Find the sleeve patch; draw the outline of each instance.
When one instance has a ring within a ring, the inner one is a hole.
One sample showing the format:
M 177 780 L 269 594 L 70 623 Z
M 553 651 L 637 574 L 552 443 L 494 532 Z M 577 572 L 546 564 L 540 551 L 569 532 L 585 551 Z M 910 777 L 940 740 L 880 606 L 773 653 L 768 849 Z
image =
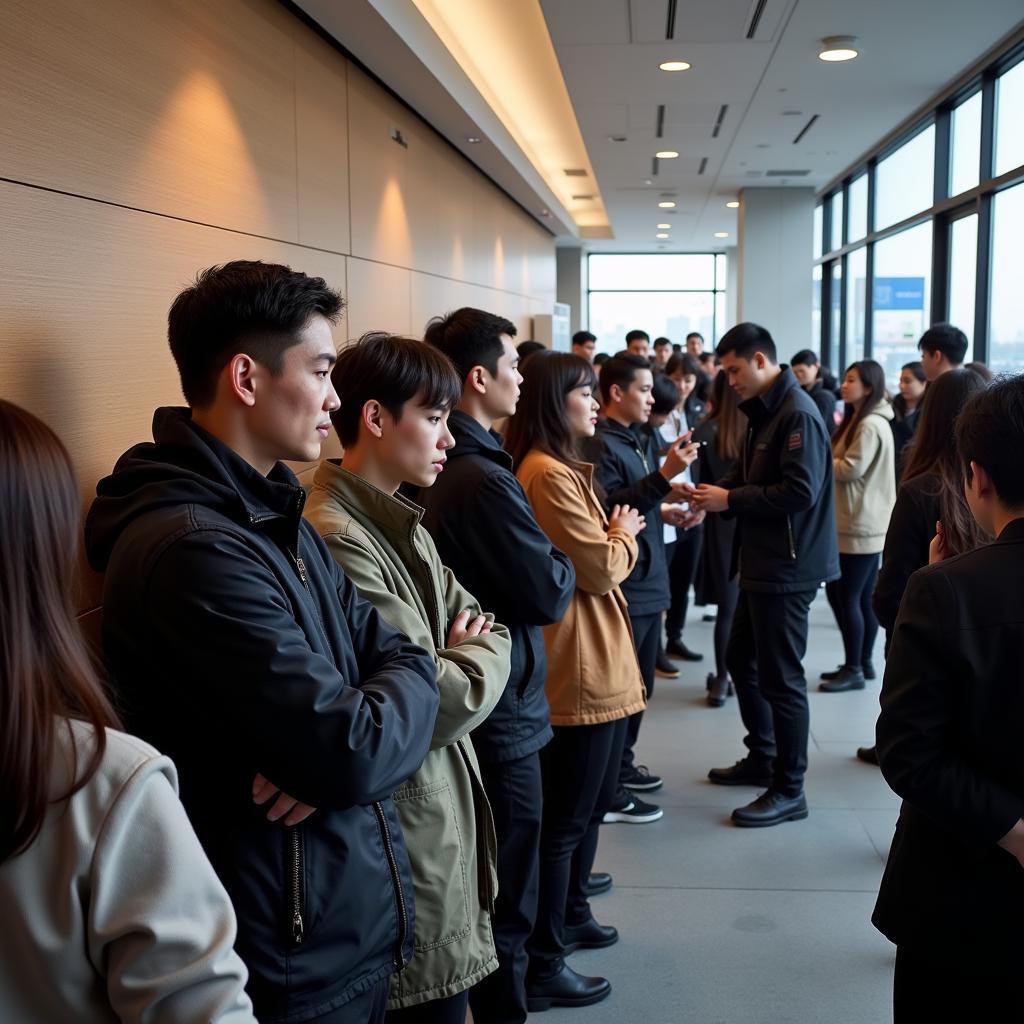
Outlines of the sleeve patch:
M 803 444 L 802 435 L 802 431 L 794 431 L 788 436 L 787 447 L 787 451 L 795 451 L 801 449 Z

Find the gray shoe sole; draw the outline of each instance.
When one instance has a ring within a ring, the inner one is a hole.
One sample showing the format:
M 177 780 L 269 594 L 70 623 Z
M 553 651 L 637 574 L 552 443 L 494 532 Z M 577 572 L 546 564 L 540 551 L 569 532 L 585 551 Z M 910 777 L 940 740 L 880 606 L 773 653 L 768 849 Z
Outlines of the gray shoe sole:
M 734 814 L 731 820 L 736 827 L 750 828 L 765 827 L 769 827 L 790 821 L 805 820 L 810 812 L 806 809 L 793 811 L 786 815 L 779 816 L 771 819 L 759 820 L 745 820 L 741 818 L 737 818 Z

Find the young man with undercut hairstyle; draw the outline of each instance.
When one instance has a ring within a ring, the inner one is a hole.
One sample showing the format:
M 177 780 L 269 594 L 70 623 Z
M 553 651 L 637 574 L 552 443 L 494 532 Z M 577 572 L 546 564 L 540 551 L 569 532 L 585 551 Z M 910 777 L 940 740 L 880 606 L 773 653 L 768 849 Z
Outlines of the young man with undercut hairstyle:
M 497 829 L 499 891 L 492 924 L 499 968 L 469 992 L 474 1019 L 483 1024 L 523 1024 L 527 1016 L 527 944 L 537 916 L 542 802 L 540 751 L 553 738 L 545 686 L 547 663 L 542 627 L 560 620 L 575 592 L 576 578 L 572 563 L 542 532 L 493 425 L 515 413 L 521 382 L 513 340 L 517 328 L 506 318 L 477 309 L 463 308 L 429 323 L 425 341 L 452 361 L 460 384 L 460 396 L 447 424 L 455 443 L 446 453 L 448 461 L 432 486 L 419 490 L 417 500 L 425 509 L 423 521 L 442 559 L 465 588 L 498 617 L 511 634 L 511 673 L 501 701 L 472 734 Z M 610 876 L 590 875 L 591 891 L 603 891 L 611 886 Z M 544 360 L 546 352 L 530 358 Z
M 628 332 L 625 338 L 626 350 L 628 353 L 642 357 L 646 360 L 649 356 L 650 344 L 650 337 L 646 331 L 635 329 Z
M 86 547 L 92 567 L 104 572 L 103 649 L 132 730 L 171 756 L 179 770 L 182 799 L 204 847 L 233 901 L 239 922 L 237 948 L 248 969 L 256 1017 L 269 1024 L 301 1020 L 327 1024 L 382 1021 L 390 979 L 413 958 L 414 883 L 392 793 L 419 768 L 429 748 L 439 702 L 434 660 L 381 617 L 339 568 L 312 526 L 301 517 L 306 494 L 283 461 L 318 459 L 338 399 L 328 375 L 336 359 L 331 327 L 343 300 L 321 280 L 279 265 L 238 261 L 206 270 L 173 303 L 169 317 L 169 340 L 189 408 L 157 409 L 152 440 L 129 450 L 100 484 L 86 524 Z
M 963 331 L 949 323 L 939 323 L 926 330 L 919 341 L 918 346 L 921 353 L 921 363 L 928 381 L 932 381 L 944 373 L 962 366 L 969 345 L 968 340 Z

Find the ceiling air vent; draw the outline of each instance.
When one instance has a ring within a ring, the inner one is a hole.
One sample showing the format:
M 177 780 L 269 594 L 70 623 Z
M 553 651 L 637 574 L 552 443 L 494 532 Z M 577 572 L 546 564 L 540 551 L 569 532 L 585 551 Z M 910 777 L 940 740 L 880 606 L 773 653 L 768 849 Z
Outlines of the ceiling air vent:
M 656 112 L 656 138 L 663 138 L 664 124 L 666 109 L 664 104 L 658 104 Z
M 767 0 L 757 0 L 754 7 L 745 35 L 746 39 L 750 40 L 754 39 L 767 5 Z
M 793 140 L 794 145 L 798 144 L 808 132 L 818 119 L 819 115 L 816 114 L 811 117 L 807 123 Z
M 728 104 L 724 104 L 720 107 L 711 135 L 712 138 L 717 138 L 720 132 L 722 124 L 728 110 Z
M 783 178 L 807 176 L 811 173 L 809 169 L 797 170 L 790 170 L 770 169 L 765 172 L 765 177 L 776 177 Z
M 564 175 L 572 177 L 585 177 L 587 173 L 586 169 L 574 168 L 569 169 L 564 169 Z

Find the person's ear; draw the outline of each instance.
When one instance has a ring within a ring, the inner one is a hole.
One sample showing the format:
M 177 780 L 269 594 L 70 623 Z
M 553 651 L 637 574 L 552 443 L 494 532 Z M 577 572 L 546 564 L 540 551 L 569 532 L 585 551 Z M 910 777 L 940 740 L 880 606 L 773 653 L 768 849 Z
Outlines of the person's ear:
M 469 373 L 467 379 L 470 387 L 479 394 L 483 395 L 487 393 L 487 375 L 483 366 L 477 365 L 472 368 Z
M 970 465 L 975 493 L 979 498 L 986 499 L 990 499 L 994 494 L 994 490 L 990 476 L 985 468 L 972 460 Z
M 612 384 L 609 389 L 609 403 L 617 403 L 622 401 L 624 394 L 623 390 L 619 384 Z
M 252 408 L 256 402 L 256 379 L 258 375 L 258 365 L 254 359 L 245 353 L 238 353 L 229 362 L 223 371 L 224 379 L 231 394 L 245 405 Z
M 369 400 L 363 405 L 361 416 L 361 422 L 370 436 L 379 439 L 383 436 L 383 425 L 382 408 L 380 404 L 377 400 Z

